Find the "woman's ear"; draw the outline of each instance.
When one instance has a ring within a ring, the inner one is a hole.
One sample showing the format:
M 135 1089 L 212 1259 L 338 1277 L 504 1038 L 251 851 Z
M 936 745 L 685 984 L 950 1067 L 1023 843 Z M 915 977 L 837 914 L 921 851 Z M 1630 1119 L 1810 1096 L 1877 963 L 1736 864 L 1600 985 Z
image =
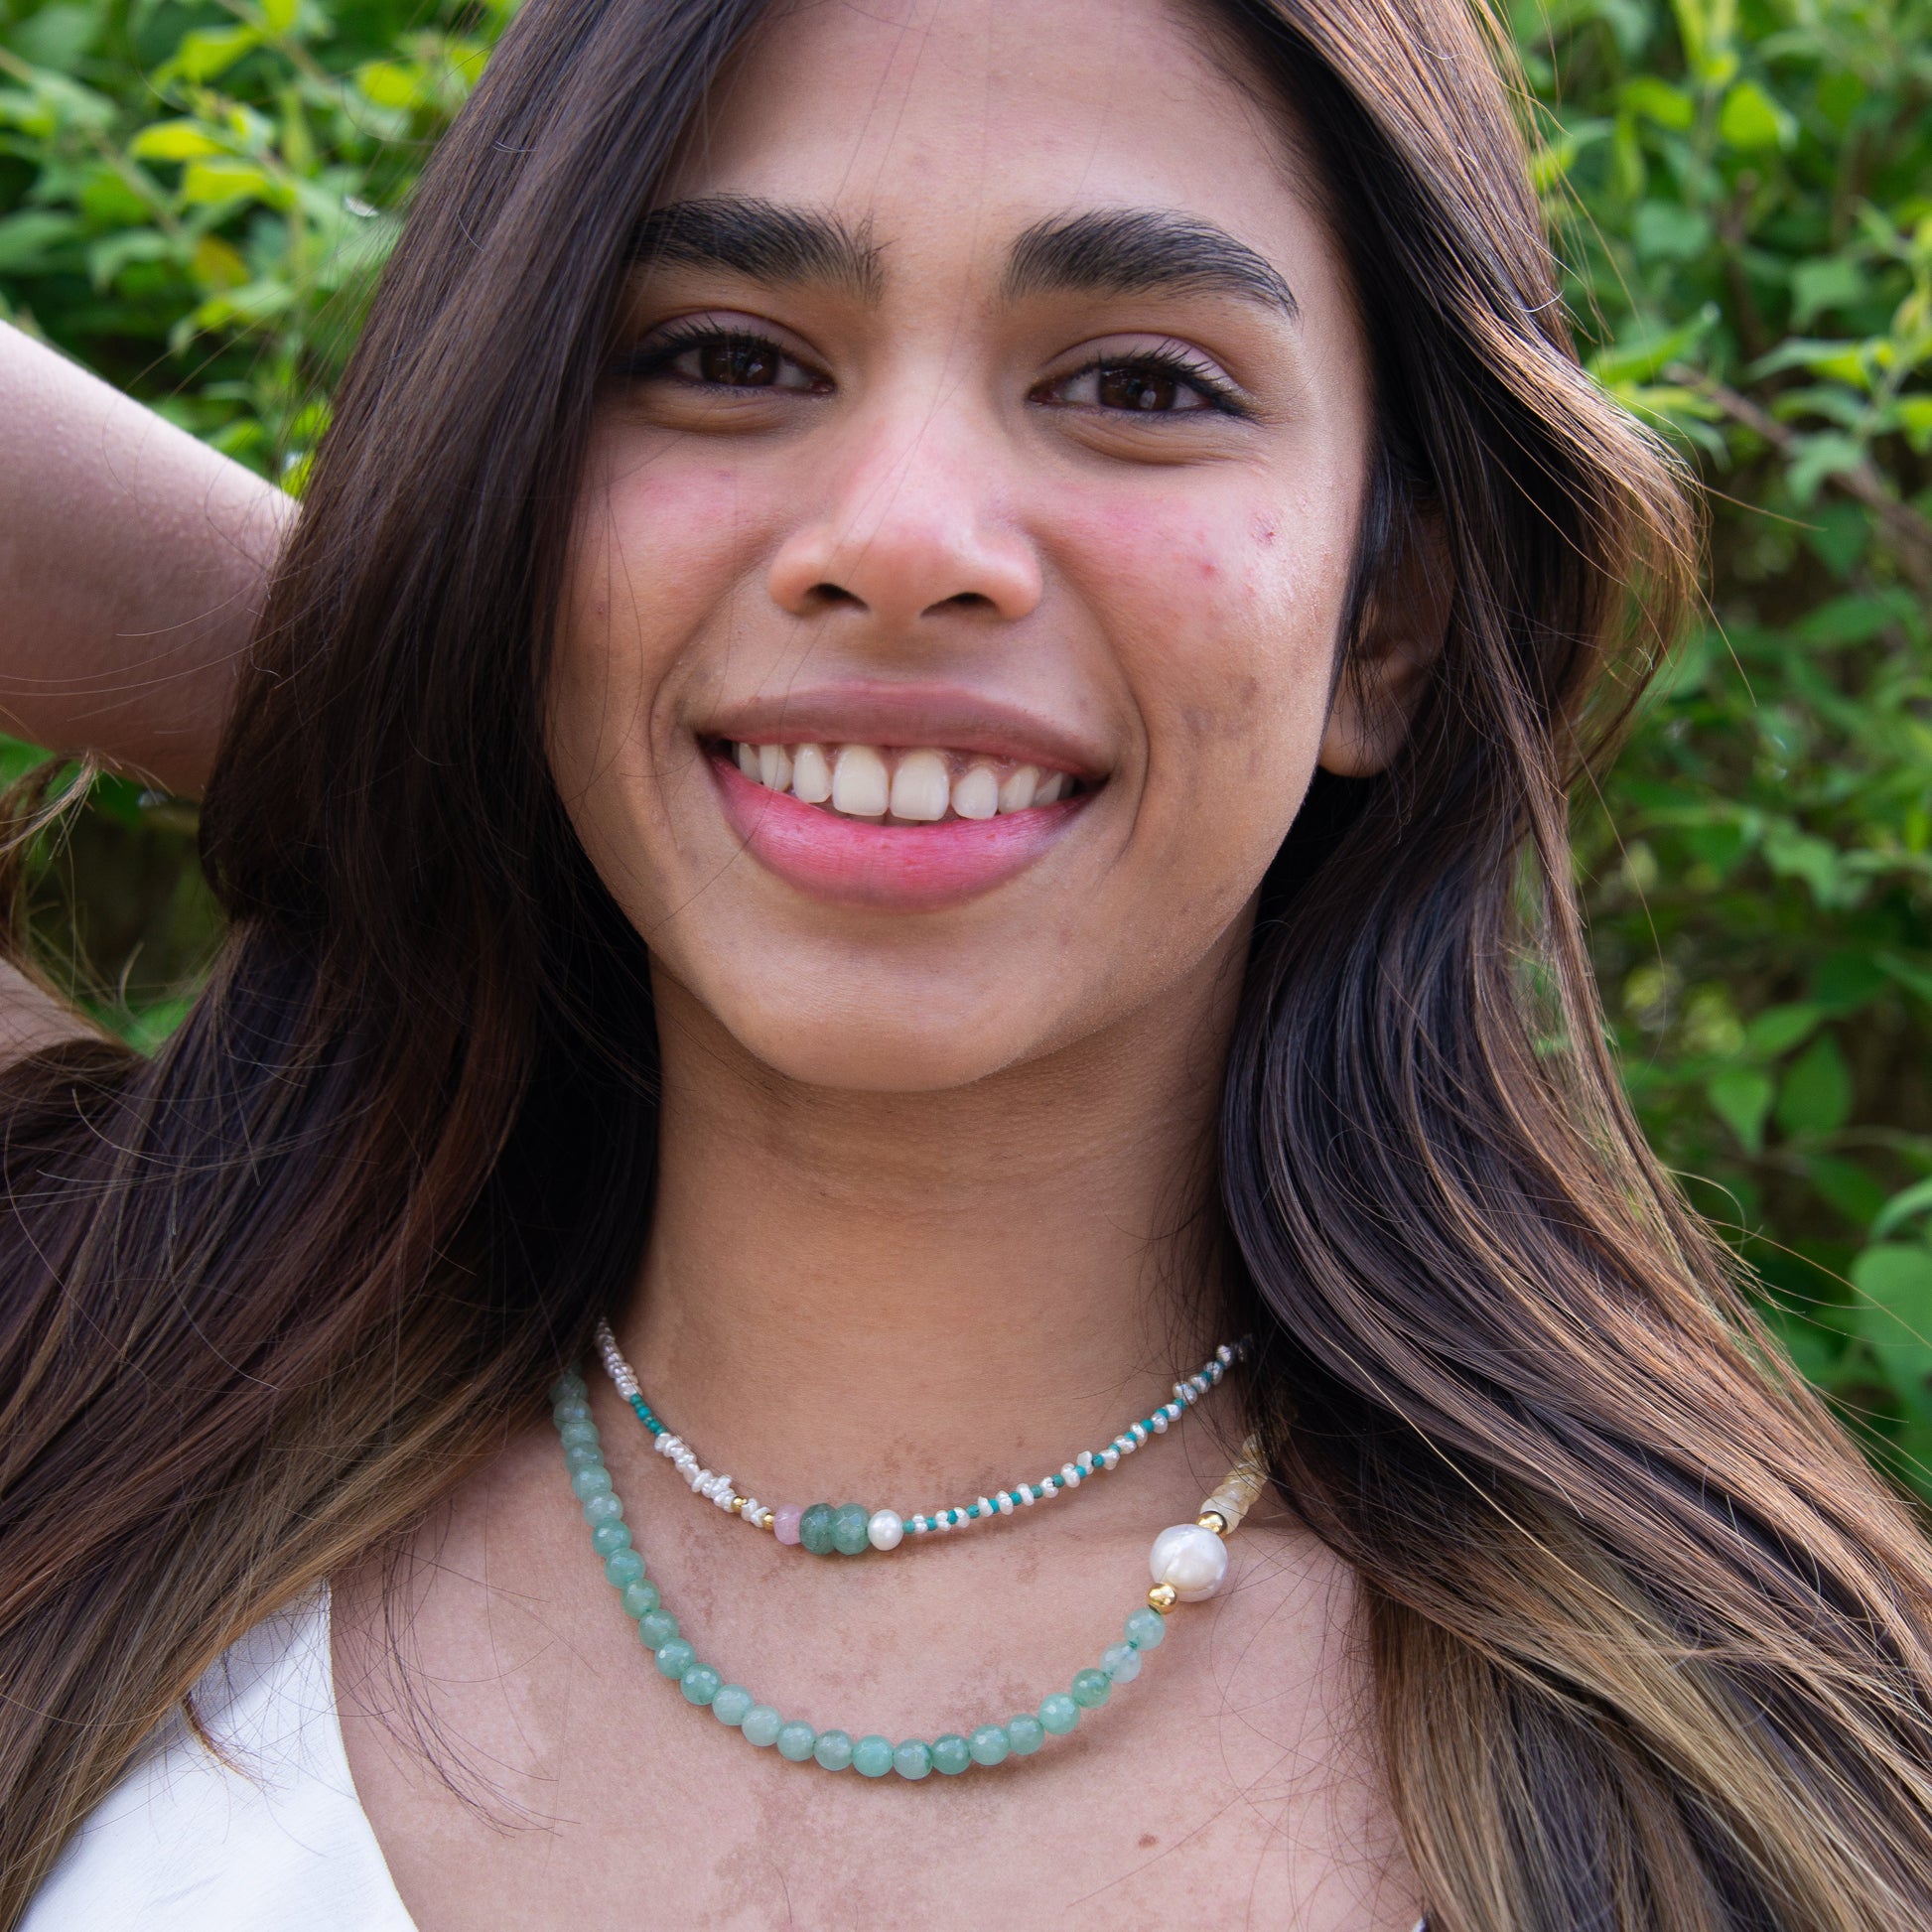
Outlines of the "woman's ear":
M 1448 547 L 1439 517 L 1432 513 L 1412 516 L 1370 590 L 1355 645 L 1338 671 L 1318 759 L 1319 766 L 1339 776 L 1365 777 L 1385 769 L 1401 747 L 1446 639 L 1454 588 Z

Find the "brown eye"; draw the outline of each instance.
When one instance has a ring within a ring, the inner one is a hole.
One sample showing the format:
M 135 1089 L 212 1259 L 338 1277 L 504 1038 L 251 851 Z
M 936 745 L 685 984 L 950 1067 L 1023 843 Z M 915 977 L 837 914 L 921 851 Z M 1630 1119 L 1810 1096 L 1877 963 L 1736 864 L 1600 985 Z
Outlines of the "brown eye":
M 705 345 L 690 352 L 697 365 L 695 372 L 699 380 L 717 385 L 740 387 L 767 387 L 776 383 L 780 375 L 782 358 L 769 345 L 722 341 Z
M 1135 412 L 1172 411 L 1180 399 L 1182 386 L 1171 373 L 1124 365 L 1104 366 L 1095 372 L 1098 401 L 1102 407 Z
M 1215 413 L 1238 416 L 1245 412 L 1226 382 L 1207 367 L 1171 351 L 1096 361 L 1034 392 L 1035 400 L 1052 405 L 1153 419 Z

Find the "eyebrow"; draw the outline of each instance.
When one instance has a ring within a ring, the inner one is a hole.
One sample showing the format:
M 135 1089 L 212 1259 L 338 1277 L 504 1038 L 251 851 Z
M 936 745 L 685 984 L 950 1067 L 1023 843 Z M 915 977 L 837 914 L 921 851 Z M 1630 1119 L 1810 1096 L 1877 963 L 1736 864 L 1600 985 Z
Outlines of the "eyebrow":
M 1089 211 L 1042 220 L 1024 230 L 1012 247 L 1004 291 L 1009 300 L 1049 292 L 1125 294 L 1157 290 L 1230 294 L 1273 307 L 1295 320 L 1300 308 L 1287 281 L 1264 256 L 1216 225 L 1165 210 L 1131 208 Z
M 877 300 L 883 284 L 880 252 L 865 228 L 853 229 L 832 215 L 744 197 L 710 197 L 667 205 L 644 215 L 632 239 L 631 260 L 644 269 L 670 263 L 727 270 L 771 285 L 818 283 L 840 287 L 866 301 Z

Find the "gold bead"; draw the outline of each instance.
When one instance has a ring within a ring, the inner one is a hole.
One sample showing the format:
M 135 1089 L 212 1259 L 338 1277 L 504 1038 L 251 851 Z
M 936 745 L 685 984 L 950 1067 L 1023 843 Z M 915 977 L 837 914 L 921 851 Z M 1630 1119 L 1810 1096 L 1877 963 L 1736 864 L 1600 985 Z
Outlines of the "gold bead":
M 729 1512 L 735 1515 L 742 1513 L 747 1499 L 734 1493 L 729 1505 Z
M 1150 1588 L 1147 1598 L 1148 1605 L 1164 1616 L 1168 1614 L 1178 1599 L 1176 1589 L 1170 1584 L 1162 1583 Z
M 1218 1536 L 1225 1537 L 1229 1531 L 1229 1526 L 1218 1510 L 1209 1509 L 1203 1511 L 1197 1519 L 1197 1526 L 1210 1531 Z

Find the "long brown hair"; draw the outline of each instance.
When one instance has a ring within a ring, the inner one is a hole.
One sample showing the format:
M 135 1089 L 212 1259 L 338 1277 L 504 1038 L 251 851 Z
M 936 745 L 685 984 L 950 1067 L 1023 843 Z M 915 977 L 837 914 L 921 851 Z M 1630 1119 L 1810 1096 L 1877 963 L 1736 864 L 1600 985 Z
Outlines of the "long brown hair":
M 1932 1921 L 1932 1558 L 1751 1319 L 1724 1256 L 1644 1151 L 1605 1050 L 1568 868 L 1565 798 L 1681 611 L 1692 525 L 1671 464 L 1577 368 L 1493 48 L 1458 0 L 1217 0 L 1210 17 L 1290 103 L 1314 151 L 1371 336 L 1382 429 L 1355 589 L 1359 619 L 1422 517 L 1440 527 L 1455 585 L 1448 645 L 1401 759 L 1378 779 L 1319 781 L 1269 879 L 1226 1087 L 1220 1170 L 1235 1298 L 1263 1340 L 1252 1395 L 1283 1493 L 1362 1577 L 1391 1791 L 1438 1932 L 1900 1932 Z M 67 1837 L 217 1653 L 255 1620 L 397 1532 L 495 1446 L 634 1277 L 647 1230 L 656 1095 L 644 952 L 573 838 L 547 773 L 539 726 L 551 624 L 598 368 L 637 215 L 759 0 L 530 0 L 433 163 L 373 312 L 272 599 L 205 814 L 205 860 L 232 923 L 208 991 L 152 1063 L 94 1042 L 36 1055 L 0 1086 L 0 1925 L 15 1922 Z

